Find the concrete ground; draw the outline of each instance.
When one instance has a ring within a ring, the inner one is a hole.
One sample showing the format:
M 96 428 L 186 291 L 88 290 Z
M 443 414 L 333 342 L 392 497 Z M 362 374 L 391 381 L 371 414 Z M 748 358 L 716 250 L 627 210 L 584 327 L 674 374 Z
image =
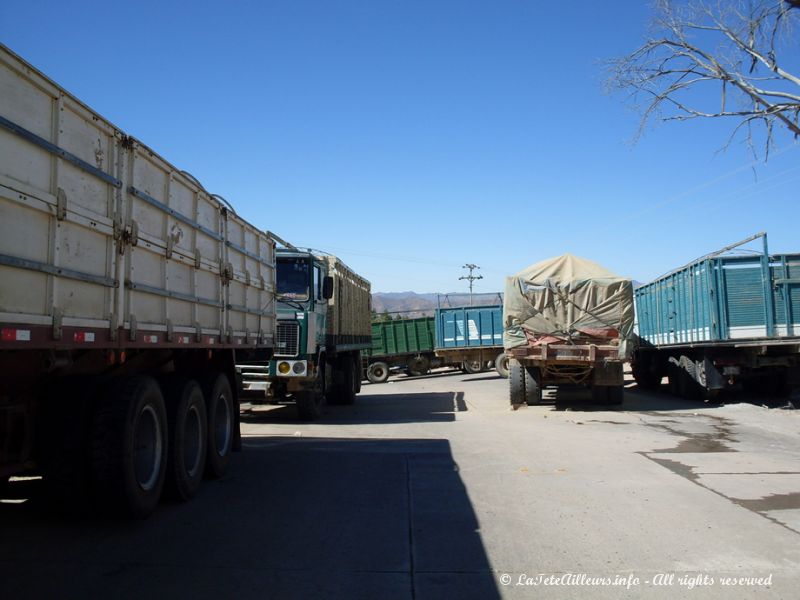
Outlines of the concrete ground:
M 228 476 L 208 483 L 188 505 L 165 504 L 145 522 L 115 522 L 100 518 L 52 516 L 35 502 L 41 481 L 13 481 L 0 510 L 0 598 L 359 598 L 671 598 L 689 596 L 701 598 L 795 598 L 800 584 L 800 413 L 744 403 L 722 405 L 694 404 L 628 386 L 623 407 L 592 407 L 585 391 L 547 390 L 545 405 L 509 410 L 506 381 L 491 373 L 468 375 L 451 372 L 416 378 L 394 377 L 382 385 L 365 384 L 355 406 L 326 408 L 324 419 L 313 425 L 297 421 L 293 406 L 243 407 L 244 452 L 236 455 Z

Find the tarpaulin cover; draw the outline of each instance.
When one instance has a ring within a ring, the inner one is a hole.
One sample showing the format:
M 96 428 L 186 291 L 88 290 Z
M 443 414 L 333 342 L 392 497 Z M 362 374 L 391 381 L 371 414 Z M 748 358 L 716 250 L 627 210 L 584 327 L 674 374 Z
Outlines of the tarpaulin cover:
M 568 254 L 537 263 L 506 279 L 504 302 L 504 346 L 506 350 L 530 344 L 537 338 L 566 342 L 583 336 L 602 337 L 609 335 L 609 330 L 616 330 L 620 339 L 620 356 L 627 356 L 633 332 L 634 316 L 633 285 L 631 280 L 620 276 L 589 260 Z

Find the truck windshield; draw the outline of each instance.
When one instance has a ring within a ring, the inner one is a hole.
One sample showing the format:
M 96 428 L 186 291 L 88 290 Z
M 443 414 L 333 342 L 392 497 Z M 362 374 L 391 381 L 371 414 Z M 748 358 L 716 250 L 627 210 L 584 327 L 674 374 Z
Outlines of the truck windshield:
M 279 297 L 297 300 L 308 300 L 309 296 L 309 264 L 306 258 L 297 258 L 287 257 L 277 259 L 277 270 L 276 275 L 277 293 Z

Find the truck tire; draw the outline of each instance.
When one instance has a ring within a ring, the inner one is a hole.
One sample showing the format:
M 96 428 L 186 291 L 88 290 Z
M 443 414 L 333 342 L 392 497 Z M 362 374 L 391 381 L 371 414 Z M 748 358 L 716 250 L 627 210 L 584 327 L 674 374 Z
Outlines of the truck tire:
M 541 377 L 540 369 L 537 367 L 529 366 L 524 368 L 525 386 L 525 401 L 528 406 L 533 406 L 541 404 L 542 398 L 542 392 L 540 383 Z
M 462 369 L 465 373 L 470 374 L 480 373 L 483 369 L 483 363 L 479 360 L 471 360 L 469 361 L 464 361 L 462 364 Z
M 295 400 L 298 416 L 301 420 L 309 422 L 317 420 L 322 416 L 322 406 L 326 399 L 327 392 L 325 383 L 326 379 L 326 363 L 322 358 L 317 367 L 317 375 L 313 389 L 305 390 L 295 394 Z
M 660 387 L 661 383 L 662 375 L 655 360 L 651 355 L 641 354 L 637 353 L 634 357 L 631 367 L 634 379 L 639 387 L 644 390 L 654 391 Z
M 164 493 L 170 498 L 186 502 L 197 493 L 202 482 L 206 461 L 208 428 L 205 401 L 201 387 L 196 381 L 187 378 L 179 377 L 165 380 L 162 385 L 165 396 L 169 434 L 169 444 L 167 464 L 167 474 Z
M 365 375 L 363 367 L 363 362 L 360 350 L 355 355 L 354 361 L 355 371 L 355 393 L 357 394 L 361 393 L 362 381 Z
M 92 421 L 91 463 L 96 496 L 101 508 L 141 519 L 154 511 L 161 496 L 166 472 L 168 441 L 168 430 L 166 412 L 162 395 L 157 382 L 150 376 L 132 376 L 120 380 L 111 385 L 95 408 Z
M 389 378 L 389 367 L 387 363 L 383 362 L 376 362 L 369 365 L 367 372 L 367 379 L 373 384 L 383 383 Z
M 336 369 L 341 375 L 341 382 L 330 390 L 327 396 L 328 403 L 336 405 L 351 405 L 355 403 L 356 389 L 356 369 L 357 367 L 350 356 L 338 358 L 334 364 Z
M 595 405 L 608 405 L 608 386 L 592 385 L 591 390 L 592 403 Z
M 508 356 L 504 353 L 500 353 L 495 359 L 494 363 L 494 367 L 500 377 L 509 378 L 509 360 Z
M 516 410 L 525 403 L 525 369 L 517 360 L 509 360 L 509 391 L 510 403 L 513 410 Z
M 348 362 L 349 364 L 348 372 L 350 377 L 350 381 L 347 388 L 349 391 L 344 403 L 346 405 L 352 405 L 355 403 L 356 397 L 360 390 L 360 359 L 351 358 Z
M 411 376 L 422 376 L 428 374 L 430 370 L 430 364 L 427 358 L 422 356 L 418 356 L 411 359 L 408 364 L 408 374 Z
M 613 386 L 607 386 L 606 393 L 606 401 L 607 405 L 616 406 L 623 404 L 624 398 L 624 385 L 615 385 Z
M 213 373 L 201 380 L 201 386 L 205 400 L 207 423 L 207 434 L 205 476 L 210 479 L 214 479 L 222 477 L 229 467 L 234 440 L 235 417 L 234 412 L 234 400 L 228 378 L 222 373 Z
M 305 391 L 295 394 L 295 400 L 298 416 L 303 421 L 310 422 L 318 420 L 321 416 L 321 408 L 322 402 L 320 397 L 314 392 Z

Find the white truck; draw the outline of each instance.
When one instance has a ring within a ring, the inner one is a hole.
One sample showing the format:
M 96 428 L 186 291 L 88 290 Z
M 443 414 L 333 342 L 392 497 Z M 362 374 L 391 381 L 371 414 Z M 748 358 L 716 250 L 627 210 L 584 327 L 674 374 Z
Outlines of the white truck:
M 247 350 L 270 354 L 275 344 L 275 242 L 241 218 L 219 197 L 208 193 L 197 181 L 103 118 L 5 47 L 0 45 L 0 487 L 16 474 L 41 473 L 48 497 L 65 504 L 92 502 L 140 518 L 155 509 L 163 490 L 184 501 L 196 493 L 204 477 L 221 477 L 240 443 L 238 399 L 235 370 L 236 351 Z

